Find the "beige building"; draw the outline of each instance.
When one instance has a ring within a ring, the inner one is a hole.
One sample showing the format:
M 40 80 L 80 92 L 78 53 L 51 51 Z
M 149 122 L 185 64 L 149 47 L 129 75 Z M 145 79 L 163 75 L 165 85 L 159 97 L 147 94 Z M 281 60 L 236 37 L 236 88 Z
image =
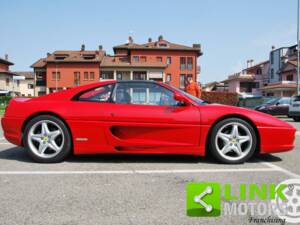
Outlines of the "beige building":
M 34 89 L 34 73 L 30 71 L 22 71 L 20 72 L 18 71 L 13 73 L 22 78 L 24 77 L 24 79 L 14 81 L 14 89 L 18 96 L 35 96 Z

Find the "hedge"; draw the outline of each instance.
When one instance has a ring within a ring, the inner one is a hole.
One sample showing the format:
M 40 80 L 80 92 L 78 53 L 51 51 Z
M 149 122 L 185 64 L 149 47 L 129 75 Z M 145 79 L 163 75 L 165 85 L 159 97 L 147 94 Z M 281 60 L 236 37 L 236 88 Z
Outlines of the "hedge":
M 9 101 L 14 97 L 10 96 L 0 96 L 0 105 L 7 105 Z
M 212 91 L 208 92 L 203 91 L 201 96 L 201 100 L 202 99 L 210 103 L 216 103 L 228 105 L 232 105 L 236 106 L 238 104 L 239 98 L 238 94 L 237 93 L 223 92 Z

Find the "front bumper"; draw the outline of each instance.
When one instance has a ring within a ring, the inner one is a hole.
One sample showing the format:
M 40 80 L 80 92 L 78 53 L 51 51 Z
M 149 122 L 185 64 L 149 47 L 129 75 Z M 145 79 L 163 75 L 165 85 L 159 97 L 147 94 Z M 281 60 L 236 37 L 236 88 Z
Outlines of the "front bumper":
M 263 153 L 272 153 L 289 151 L 293 149 L 294 148 L 294 144 L 296 129 L 292 127 L 258 127 L 258 130 L 260 134 L 261 139 L 260 142 L 260 152 Z

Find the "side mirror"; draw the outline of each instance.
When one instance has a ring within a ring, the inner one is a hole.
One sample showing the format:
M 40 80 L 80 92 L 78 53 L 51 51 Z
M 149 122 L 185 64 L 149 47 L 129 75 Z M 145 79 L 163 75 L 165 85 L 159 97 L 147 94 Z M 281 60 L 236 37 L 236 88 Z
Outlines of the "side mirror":
M 177 102 L 182 102 L 186 104 L 189 104 L 189 101 L 182 95 L 178 93 L 174 93 L 174 100 L 179 101 Z
M 277 106 L 281 104 L 279 103 L 278 101 L 275 105 Z

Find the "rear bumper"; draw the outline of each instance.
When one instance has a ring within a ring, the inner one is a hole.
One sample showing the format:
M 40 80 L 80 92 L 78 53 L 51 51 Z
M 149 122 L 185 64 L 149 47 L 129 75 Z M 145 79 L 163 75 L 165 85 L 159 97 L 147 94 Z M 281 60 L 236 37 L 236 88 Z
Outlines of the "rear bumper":
M 22 129 L 23 119 L 19 118 L 10 118 L 4 117 L 1 119 L 1 123 L 3 130 L 4 136 L 7 140 L 13 144 L 18 145 L 22 145 Z
M 258 130 L 260 134 L 261 139 L 260 148 L 260 152 L 263 153 L 273 153 L 289 151 L 293 149 L 294 148 L 294 144 L 296 129 L 292 127 L 258 127 Z

